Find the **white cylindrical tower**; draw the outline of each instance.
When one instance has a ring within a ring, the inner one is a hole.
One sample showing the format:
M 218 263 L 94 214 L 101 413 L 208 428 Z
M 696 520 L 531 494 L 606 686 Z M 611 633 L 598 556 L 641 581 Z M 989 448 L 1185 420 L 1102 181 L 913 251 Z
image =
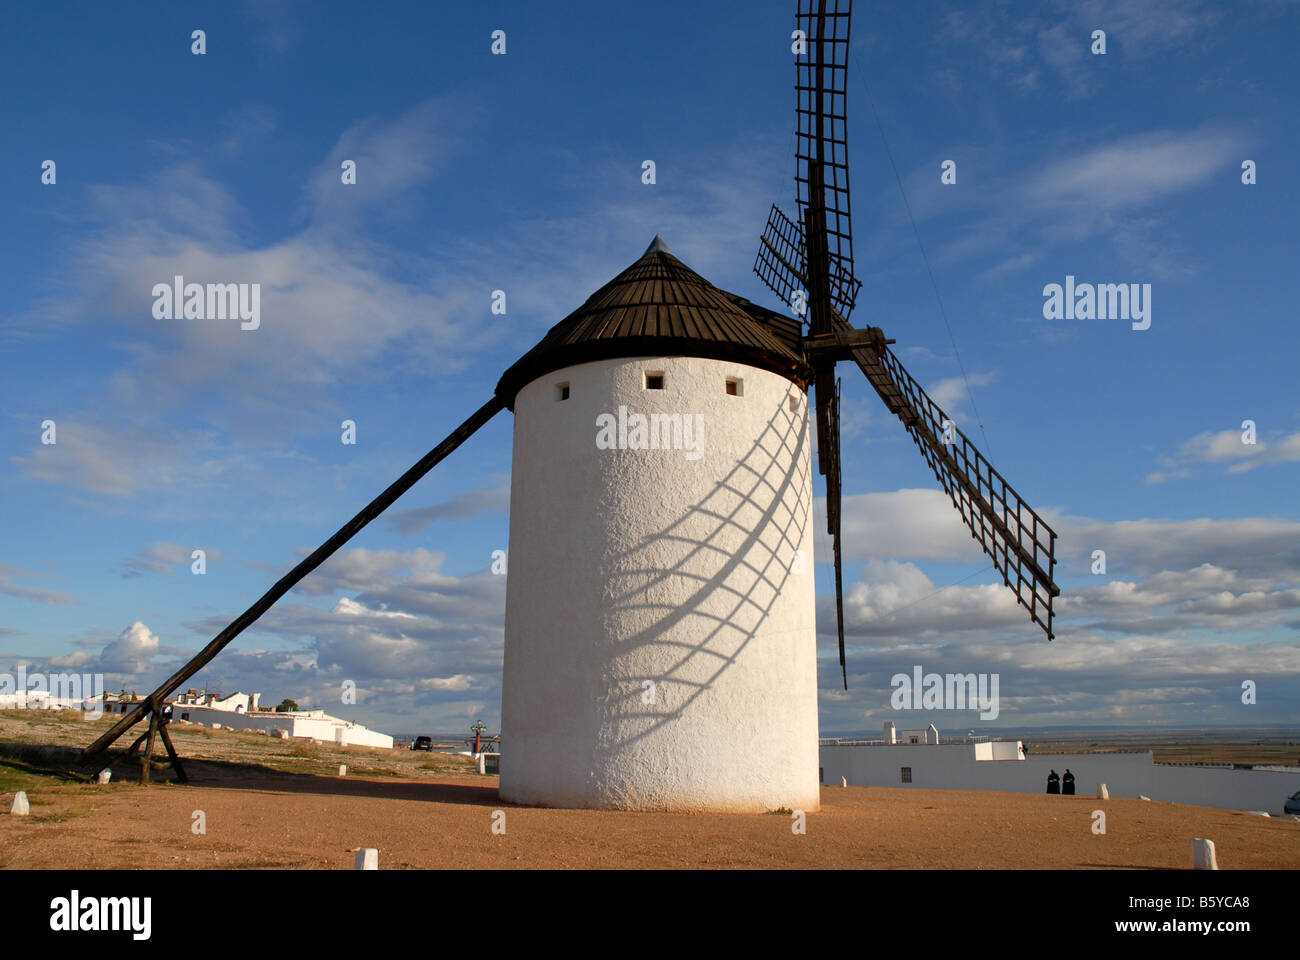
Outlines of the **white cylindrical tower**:
M 657 245 L 553 332 L 502 380 L 515 412 L 502 719 L 501 797 L 508 801 L 552 806 L 754 811 L 819 808 L 817 694 L 811 457 L 805 384 L 783 355 L 776 336 L 696 275 Z M 623 310 L 651 298 L 649 317 L 669 351 L 624 354 L 655 342 L 650 336 L 582 336 L 614 301 Z M 669 314 L 700 299 L 717 299 L 715 317 L 698 316 L 696 329 L 713 328 L 713 338 L 684 338 Z

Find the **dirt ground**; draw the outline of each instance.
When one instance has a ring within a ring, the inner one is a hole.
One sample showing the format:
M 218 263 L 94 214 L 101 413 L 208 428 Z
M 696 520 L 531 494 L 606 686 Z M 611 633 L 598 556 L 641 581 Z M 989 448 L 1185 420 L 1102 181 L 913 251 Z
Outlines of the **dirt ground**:
M 1300 824 L 1248 814 L 1164 803 L 978 792 L 824 787 L 822 812 L 807 815 L 807 835 L 795 835 L 792 815 L 663 814 L 518 808 L 498 802 L 495 777 L 445 775 L 432 782 L 300 777 L 287 784 L 256 777 L 234 782 L 197 781 L 188 786 L 122 784 L 78 790 L 79 796 L 61 796 L 26 818 L 0 816 L 0 853 L 9 868 L 353 868 L 355 847 L 377 847 L 383 868 L 1188 868 L 1193 836 L 1214 839 L 1221 868 L 1300 868 Z M 1093 809 L 1106 810 L 1106 835 L 1091 833 Z M 505 835 L 492 833 L 495 810 L 504 810 Z M 203 811 L 206 835 L 192 833 L 195 811 Z
M 177 725 L 173 731 L 192 780 L 189 785 L 130 783 L 139 766 L 119 764 L 113 783 L 102 786 L 0 756 L 0 868 L 221 868 L 353 869 L 355 848 L 378 847 L 381 868 L 902 868 L 1190 869 L 1192 837 L 1213 839 L 1221 868 L 1300 868 L 1300 823 L 1231 811 L 1139 800 L 897 788 L 824 787 L 821 812 L 806 815 L 806 834 L 796 834 L 792 814 L 678 814 L 524 808 L 500 802 L 495 777 L 474 774 L 465 759 L 399 751 L 357 751 Z M 85 746 L 108 722 L 76 723 L 28 714 L 0 716 L 0 741 Z M 27 818 L 6 815 L 13 789 L 27 790 L 33 809 Z M 1093 834 L 1095 810 L 1105 811 L 1105 834 Z M 349 764 L 349 777 L 337 777 L 340 762 Z

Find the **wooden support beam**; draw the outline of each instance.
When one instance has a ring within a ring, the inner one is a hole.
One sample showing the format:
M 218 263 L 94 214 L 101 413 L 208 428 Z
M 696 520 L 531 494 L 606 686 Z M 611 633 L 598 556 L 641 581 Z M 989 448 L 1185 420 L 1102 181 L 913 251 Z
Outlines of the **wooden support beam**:
M 167 723 L 165 719 L 159 726 L 159 734 L 169 757 L 171 765 L 179 783 L 188 783 L 188 778 L 184 770 L 179 757 L 173 745 L 167 730 Z
M 147 744 L 141 759 L 141 785 L 148 785 L 150 780 L 152 757 L 154 742 L 158 726 L 158 714 L 151 711 L 147 739 Z
M 146 739 L 147 735 L 147 732 L 141 734 L 130 746 L 124 755 L 124 757 L 132 757 Z
M 885 338 L 881 329 L 876 327 L 868 327 L 863 329 L 849 328 L 835 329 L 828 333 L 816 334 L 803 339 L 805 354 L 809 362 L 824 360 L 851 360 L 855 358 L 855 351 L 865 349 L 878 356 L 887 344 L 894 343 L 892 339 Z
M 156 715 L 166 698 L 216 656 L 224 647 L 261 616 L 279 599 L 386 509 L 421 478 L 506 406 L 501 397 L 495 395 L 447 437 L 360 511 L 332 536 L 269 589 L 262 597 L 218 634 L 208 645 L 184 666 L 160 685 L 150 696 L 84 750 L 81 755 L 82 762 L 103 751 L 148 714 Z M 151 721 L 149 740 L 151 749 L 155 721 Z

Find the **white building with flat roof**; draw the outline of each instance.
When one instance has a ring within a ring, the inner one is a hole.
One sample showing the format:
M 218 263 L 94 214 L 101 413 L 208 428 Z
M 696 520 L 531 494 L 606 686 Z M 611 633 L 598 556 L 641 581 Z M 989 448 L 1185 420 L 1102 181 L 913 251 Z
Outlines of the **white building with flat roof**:
M 1153 800 L 1238 810 L 1264 811 L 1281 816 L 1286 799 L 1300 789 L 1300 768 L 1257 767 L 1249 770 L 1233 764 L 1155 764 L 1152 751 L 1128 752 L 1027 755 L 1021 741 L 973 737 L 946 737 L 944 743 L 900 740 L 887 722 L 883 739 L 830 738 L 820 740 L 820 771 L 822 784 L 862 786 L 932 789 L 995 790 L 1044 794 L 1051 770 L 1062 776 L 1067 768 L 1075 777 L 1078 795 L 1095 796 L 1097 784 L 1106 783 L 1110 797 L 1147 797 Z
M 260 709 L 260 693 L 246 694 L 238 692 L 222 697 L 192 689 L 184 694 L 180 694 L 171 701 L 174 721 L 215 724 L 237 730 L 257 729 L 272 733 L 282 729 L 290 737 L 309 739 L 341 745 L 353 745 L 393 749 L 394 737 L 368 729 L 362 725 L 331 716 L 320 710 L 277 712 Z

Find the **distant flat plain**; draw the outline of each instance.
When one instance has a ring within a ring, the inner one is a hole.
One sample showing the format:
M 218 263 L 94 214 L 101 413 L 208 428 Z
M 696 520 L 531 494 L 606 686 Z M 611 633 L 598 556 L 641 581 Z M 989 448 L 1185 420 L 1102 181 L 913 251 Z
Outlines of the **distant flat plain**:
M 1098 730 L 1030 732 L 1020 736 L 1034 754 L 1151 750 L 1156 763 L 1201 762 L 1294 766 L 1300 765 L 1300 730 L 1256 729 L 1213 729 L 1199 730 L 1151 728 L 1128 730 Z

